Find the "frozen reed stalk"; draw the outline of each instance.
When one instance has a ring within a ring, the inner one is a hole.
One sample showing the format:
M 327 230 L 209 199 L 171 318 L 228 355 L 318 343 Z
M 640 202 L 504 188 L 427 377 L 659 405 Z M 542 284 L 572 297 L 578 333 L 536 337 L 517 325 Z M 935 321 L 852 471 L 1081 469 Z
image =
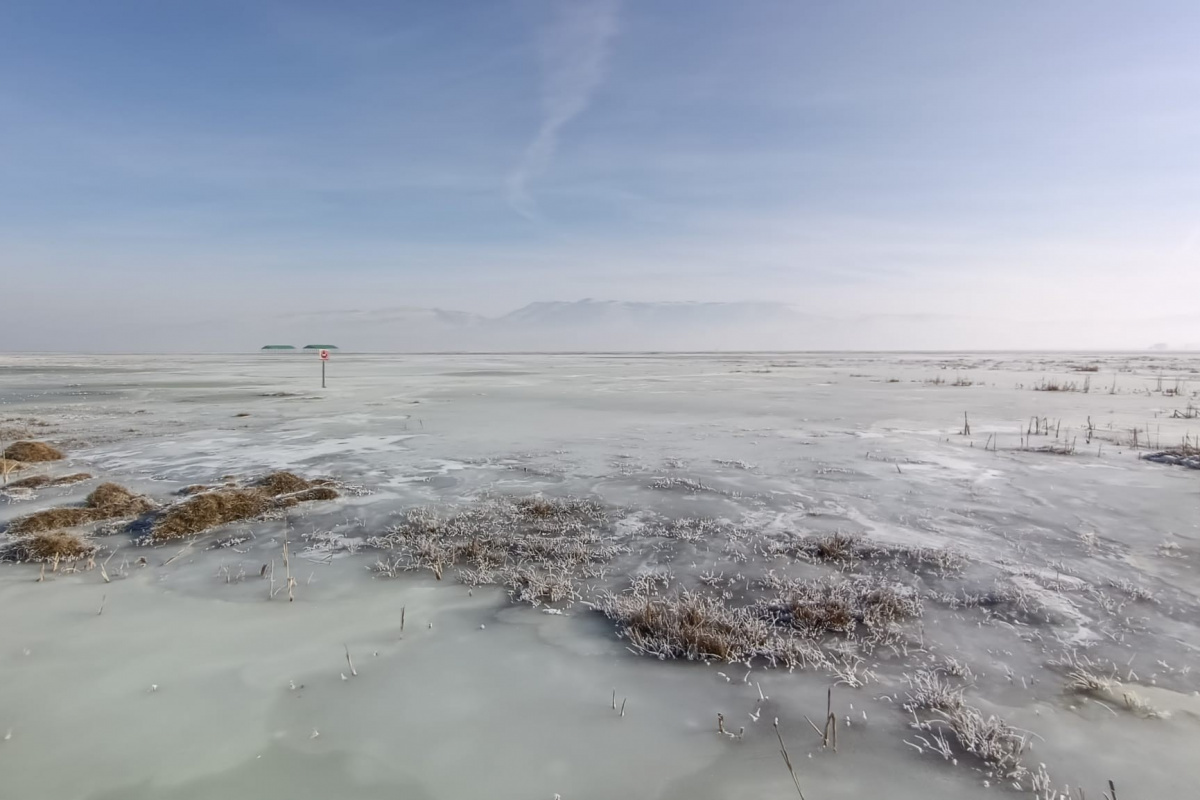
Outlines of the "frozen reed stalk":
M 612 710 L 617 710 L 617 708 L 615 700 L 615 696 L 616 692 L 614 687 L 612 694 Z
M 624 717 L 625 713 L 625 709 L 627 701 L 627 698 L 624 698 L 620 710 L 620 717 Z
M 724 717 L 722 713 L 717 713 L 718 728 L 718 732 L 722 734 L 726 733 L 724 726 Z
M 288 598 L 290 603 L 294 601 L 294 588 L 297 584 L 291 574 L 290 567 L 288 539 L 288 526 L 285 520 L 284 536 L 283 541 L 282 552 L 287 584 Z
M 406 610 L 406 607 L 402 607 L 400 627 L 401 634 L 404 630 Z
M 107 594 L 102 595 L 102 600 L 98 610 L 97 615 L 98 616 L 102 615 L 105 606 Z
M 357 673 L 353 664 L 351 656 L 348 649 L 348 645 L 344 645 L 346 658 L 350 672 L 351 676 L 357 677 Z
M 831 704 L 832 687 L 829 687 L 827 694 L 827 712 L 824 723 L 824 729 L 818 728 L 806 714 L 805 719 L 818 735 L 822 735 L 822 748 L 828 748 L 832 744 L 833 751 L 837 752 L 837 722 L 836 717 L 832 711 Z
M 804 796 L 802 791 L 795 771 L 780 732 L 779 727 L 779 721 L 777 717 L 774 720 L 774 728 L 780 745 L 781 753 L 788 771 L 792 778 L 799 797 L 804 800 Z

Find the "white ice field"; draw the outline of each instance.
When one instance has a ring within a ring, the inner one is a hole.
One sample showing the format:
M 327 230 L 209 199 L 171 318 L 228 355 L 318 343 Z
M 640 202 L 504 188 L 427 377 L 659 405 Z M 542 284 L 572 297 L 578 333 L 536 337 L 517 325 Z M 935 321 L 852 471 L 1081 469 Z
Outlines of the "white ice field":
M 1120 800 L 1200 797 L 1200 470 L 1144 458 L 1166 450 L 1186 457 L 1200 433 L 1200 354 L 336 355 L 322 391 L 317 356 L 0 356 L 0 438 L 48 441 L 68 456 L 9 477 L 89 472 L 95 479 L 65 487 L 9 490 L 0 498 L 0 528 L 39 510 L 80 504 L 99 482 L 117 482 L 161 505 L 143 519 L 77 528 L 100 549 L 89 562 L 0 563 L 0 798 L 7 800 L 309 798 L 544 800 L 774 798 L 959 798 L 1103 796 L 1112 780 Z M 340 497 L 164 543 L 146 543 L 147 532 L 186 486 L 248 480 L 279 470 L 337 481 Z M 296 585 L 288 603 L 281 557 L 286 529 Z M 830 686 L 838 748 L 823 745 Z M 21 536 L 0 531 L 0 547 L 12 554 Z

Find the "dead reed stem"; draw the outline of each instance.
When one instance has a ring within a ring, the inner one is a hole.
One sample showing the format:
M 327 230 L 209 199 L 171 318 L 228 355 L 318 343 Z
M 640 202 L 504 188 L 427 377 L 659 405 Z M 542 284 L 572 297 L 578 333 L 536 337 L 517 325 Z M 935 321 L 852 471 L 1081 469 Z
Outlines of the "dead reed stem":
M 296 582 L 291 573 L 290 566 L 288 539 L 288 527 L 285 521 L 282 551 L 283 562 L 285 567 L 286 582 L 289 602 L 294 602 L 294 589 Z
M 796 774 L 780 732 L 778 718 L 774 719 L 774 727 L 781 749 L 781 754 L 785 762 L 785 764 L 792 778 L 799 797 L 803 800 L 805 799 Z
M 346 658 L 350 672 L 352 677 L 357 677 L 357 673 L 353 664 L 352 660 L 351 655 L 348 649 L 348 645 L 344 645 Z

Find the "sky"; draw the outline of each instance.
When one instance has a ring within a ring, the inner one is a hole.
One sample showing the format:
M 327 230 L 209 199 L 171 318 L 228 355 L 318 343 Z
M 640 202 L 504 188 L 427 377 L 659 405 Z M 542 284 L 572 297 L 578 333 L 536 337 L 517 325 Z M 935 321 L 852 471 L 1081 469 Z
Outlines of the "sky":
M 847 339 L 845 346 L 906 346 L 901 330 L 942 315 L 958 322 L 920 340 L 941 347 L 1129 347 L 1200 342 L 1200 8 L 1196 2 L 1037 2 L 614 0 L 75 2 L 0 2 L 0 307 L 6 320 L 0 350 L 133 350 L 254 349 L 275 321 L 329 313 L 323 334 L 336 334 L 339 315 L 412 307 L 449 309 L 496 317 L 536 301 L 612 300 L 783 303 L 802 316 L 871 321 L 879 342 Z

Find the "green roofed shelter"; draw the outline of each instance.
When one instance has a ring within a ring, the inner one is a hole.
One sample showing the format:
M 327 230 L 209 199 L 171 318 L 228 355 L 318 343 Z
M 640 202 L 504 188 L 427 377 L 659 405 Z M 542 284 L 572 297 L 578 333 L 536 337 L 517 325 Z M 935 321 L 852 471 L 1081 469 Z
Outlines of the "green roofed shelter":
M 291 345 L 266 345 L 261 348 L 263 350 L 296 350 L 295 346 Z
M 319 350 L 323 349 L 328 350 L 334 350 L 339 349 L 336 345 L 320 344 L 308 344 L 310 345 L 305 345 L 303 349 L 308 350 Z

